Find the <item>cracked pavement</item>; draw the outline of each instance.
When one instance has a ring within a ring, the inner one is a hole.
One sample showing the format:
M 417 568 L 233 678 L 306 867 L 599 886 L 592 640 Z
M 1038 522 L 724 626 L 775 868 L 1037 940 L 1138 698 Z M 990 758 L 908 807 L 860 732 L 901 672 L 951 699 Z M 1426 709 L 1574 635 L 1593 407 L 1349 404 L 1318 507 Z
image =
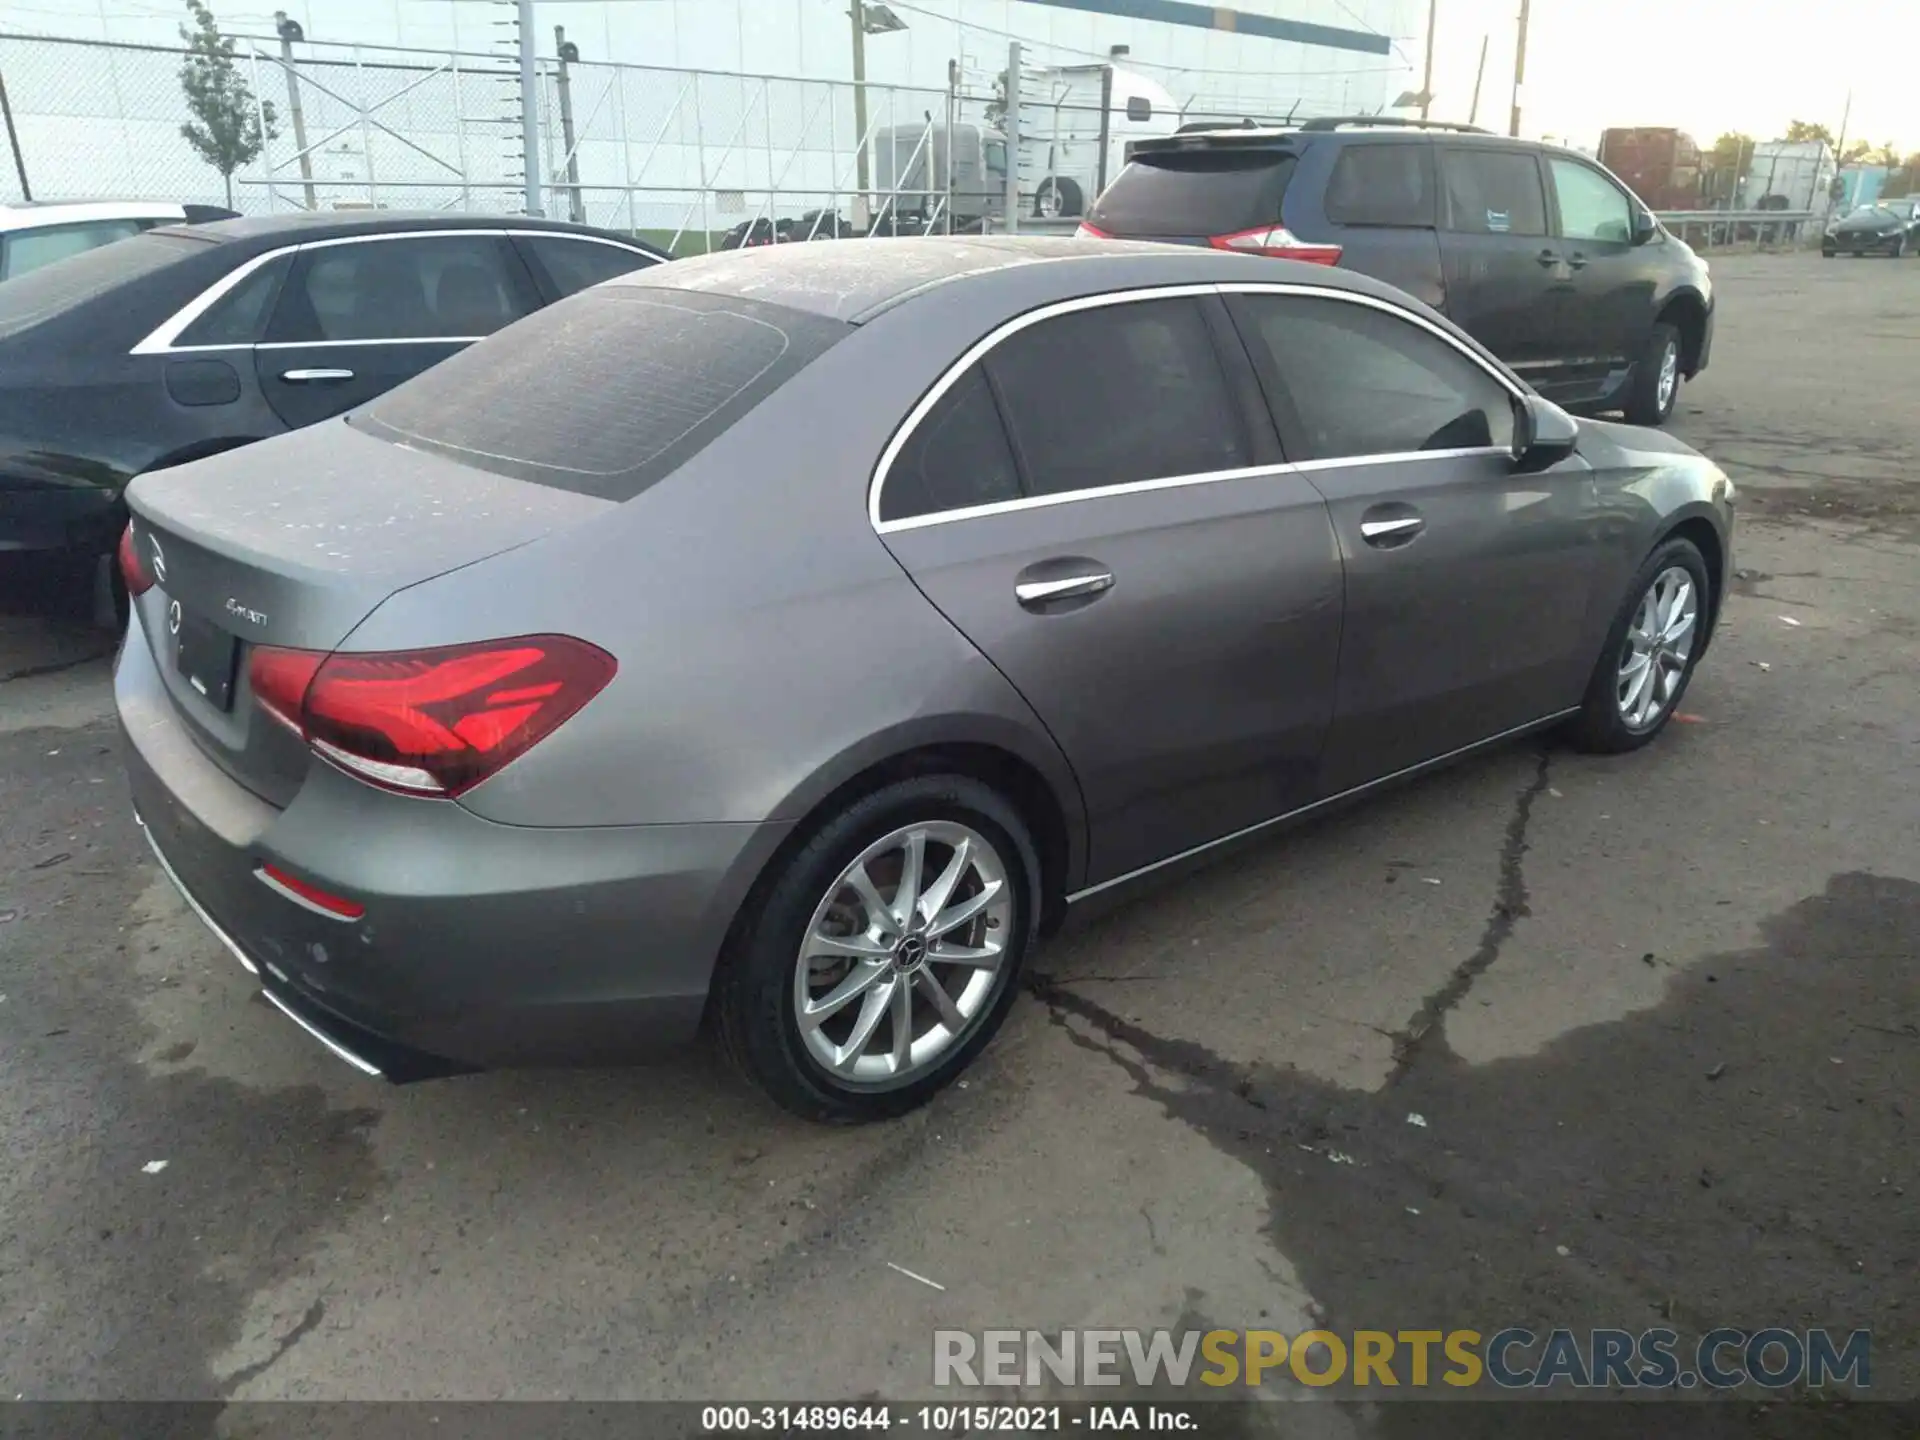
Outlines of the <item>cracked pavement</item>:
M 1064 936 L 1034 959 L 1027 996 L 967 1084 L 905 1122 L 847 1132 L 799 1126 L 742 1089 L 706 1051 L 642 1071 L 474 1076 L 396 1091 L 359 1078 L 270 1013 L 153 867 L 128 816 L 97 633 L 45 613 L 0 621 L 0 1384 L 7 1396 L 206 1399 L 928 1396 L 934 1327 L 1359 1327 L 1873 1325 L 1877 1392 L 1920 1396 L 1913 1274 L 1920 1269 L 1920 980 L 1920 686 L 1920 409 L 1897 375 L 1920 376 L 1920 264 L 1823 265 L 1811 256 L 1716 258 L 1723 313 L 1711 371 L 1683 394 L 1678 431 L 1726 464 L 1743 491 L 1735 592 L 1677 725 L 1639 756 L 1590 758 L 1535 741 L 1494 752 L 1186 875 Z M 1351 1419 L 1361 1433 L 1415 1434 L 1420 1412 L 1388 1405 Z

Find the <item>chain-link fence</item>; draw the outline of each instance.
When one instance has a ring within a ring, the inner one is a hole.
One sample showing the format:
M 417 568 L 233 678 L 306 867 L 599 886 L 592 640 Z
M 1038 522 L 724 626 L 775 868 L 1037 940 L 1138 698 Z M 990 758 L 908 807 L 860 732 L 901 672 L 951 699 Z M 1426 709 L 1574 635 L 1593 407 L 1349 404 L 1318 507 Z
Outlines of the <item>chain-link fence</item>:
M 1128 143 L 1203 119 L 1296 119 L 1340 109 L 1336 80 L 1307 77 L 1244 100 L 1170 90 L 1172 75 L 1143 62 L 1046 63 L 1046 57 L 1000 41 L 995 49 L 964 47 L 943 88 L 736 74 L 551 58 L 536 65 L 538 207 L 544 213 L 635 233 L 684 253 L 718 246 L 858 233 L 1005 228 L 1008 216 L 1071 222 L 1123 166 Z M 519 212 L 527 207 L 518 73 L 513 57 L 239 38 L 235 62 L 271 132 L 261 155 L 222 178 L 181 135 L 191 115 L 180 82 L 182 50 L 4 35 L 0 60 L 23 165 L 36 198 L 135 196 L 228 204 L 247 212 L 346 207 Z M 19 196 L 20 176 L 7 171 L 0 194 Z

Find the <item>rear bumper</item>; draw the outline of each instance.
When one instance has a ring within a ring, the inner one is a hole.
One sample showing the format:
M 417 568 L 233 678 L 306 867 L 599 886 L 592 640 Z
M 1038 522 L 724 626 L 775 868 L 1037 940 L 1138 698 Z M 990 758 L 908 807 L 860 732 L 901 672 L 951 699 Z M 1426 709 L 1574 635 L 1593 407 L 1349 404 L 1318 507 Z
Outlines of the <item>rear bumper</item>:
M 291 806 L 279 811 L 232 780 L 200 747 L 171 706 L 144 638 L 135 632 L 122 648 L 114 679 L 134 804 L 154 851 L 193 909 L 285 1012 L 360 1069 L 400 1080 L 506 1066 L 620 1063 L 643 1060 L 690 1040 L 698 1028 L 719 946 L 753 879 L 789 828 L 781 823 L 536 829 L 495 824 L 451 803 L 386 796 L 318 762 Z M 255 872 L 269 861 L 321 888 L 365 906 L 364 916 L 349 922 L 306 907 L 262 883 Z

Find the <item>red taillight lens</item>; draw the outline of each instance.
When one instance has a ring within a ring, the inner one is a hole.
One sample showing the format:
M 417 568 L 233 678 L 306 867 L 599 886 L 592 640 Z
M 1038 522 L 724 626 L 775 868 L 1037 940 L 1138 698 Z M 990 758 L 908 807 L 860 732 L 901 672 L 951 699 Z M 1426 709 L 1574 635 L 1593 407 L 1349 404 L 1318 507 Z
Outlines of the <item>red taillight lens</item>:
M 1103 239 L 1114 238 L 1109 234 L 1087 222 L 1083 221 L 1076 227 L 1075 238 L 1088 238 Z
M 153 586 L 154 578 L 141 560 L 135 541 L 131 521 L 123 531 L 117 550 L 117 562 L 126 590 L 130 596 L 138 596 Z
M 1301 240 L 1281 226 L 1270 226 L 1211 237 L 1209 243 L 1213 248 L 1259 254 L 1319 264 L 1336 265 L 1343 254 L 1341 245 L 1313 243 Z
M 249 674 L 256 697 L 267 713 L 298 730 L 315 750 L 341 768 L 384 788 L 415 795 L 452 797 L 491 776 L 570 718 L 611 680 L 617 667 L 613 657 L 585 642 L 561 636 L 544 635 L 419 651 L 328 655 L 263 647 L 253 651 Z

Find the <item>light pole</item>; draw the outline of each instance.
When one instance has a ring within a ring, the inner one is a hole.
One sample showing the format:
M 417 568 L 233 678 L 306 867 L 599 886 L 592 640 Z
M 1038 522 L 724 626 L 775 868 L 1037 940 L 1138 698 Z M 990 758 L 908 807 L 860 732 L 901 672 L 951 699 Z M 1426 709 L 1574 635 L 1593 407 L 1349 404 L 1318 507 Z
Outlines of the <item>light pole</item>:
M 1510 136 L 1518 137 L 1520 132 L 1530 0 L 1520 0 L 1513 85 L 1510 113 Z
M 280 40 L 281 58 L 286 77 L 290 115 L 303 185 L 305 207 L 310 211 L 317 209 L 316 191 L 312 181 L 311 160 L 308 151 L 303 110 L 292 48 L 294 42 L 304 40 L 303 27 L 282 10 L 275 13 L 276 31 Z
M 868 222 L 870 179 L 867 126 L 865 37 L 869 34 L 880 34 L 903 30 L 907 26 L 889 7 L 877 0 L 851 0 L 850 7 L 854 93 L 854 114 L 857 150 L 856 163 L 856 194 L 854 204 L 854 224 L 864 230 Z

